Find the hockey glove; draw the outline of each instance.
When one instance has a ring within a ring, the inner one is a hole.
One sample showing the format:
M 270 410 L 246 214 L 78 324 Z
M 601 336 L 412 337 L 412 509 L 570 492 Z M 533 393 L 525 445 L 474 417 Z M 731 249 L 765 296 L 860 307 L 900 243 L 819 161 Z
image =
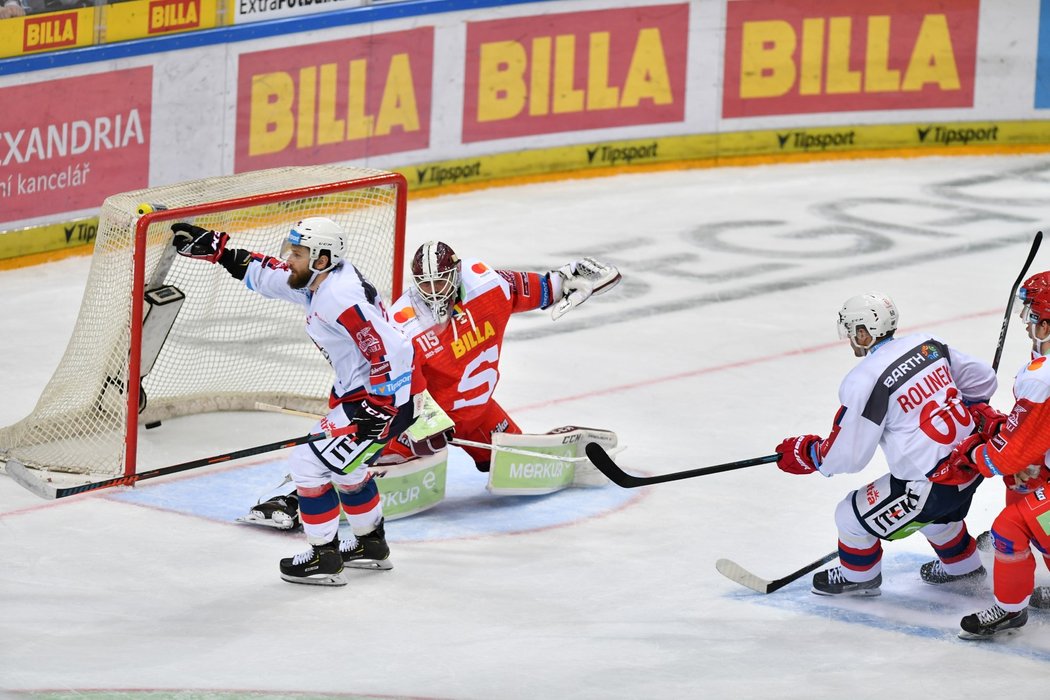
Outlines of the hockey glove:
M 1047 484 L 1047 473 L 1043 465 L 1031 465 L 1020 471 L 1014 474 L 1004 476 L 1003 480 L 1008 489 L 1023 494 L 1029 493 Z
M 970 479 L 957 480 L 962 478 L 967 471 L 972 479 L 974 472 L 990 478 L 994 474 L 974 459 L 974 450 L 985 442 L 979 433 L 974 433 L 956 445 L 937 471 L 927 477 L 936 483 L 964 483 Z M 945 473 L 938 476 L 941 472 Z
M 975 431 L 981 436 L 984 441 L 988 441 L 998 433 L 1002 425 L 1006 420 L 1006 415 L 984 402 L 971 404 L 967 407 L 977 426 Z
M 603 294 L 613 288 L 622 278 L 616 267 L 604 264 L 592 258 L 587 257 L 565 265 L 558 270 L 550 273 L 552 279 L 557 275 L 560 279 L 561 297 L 553 306 L 551 313 L 552 319 L 557 319 L 572 309 L 586 301 L 590 296 Z
M 225 249 L 229 238 L 226 233 L 207 230 L 201 227 L 186 223 L 179 222 L 171 225 L 173 236 L 172 244 L 176 247 L 177 254 L 191 258 L 205 260 L 212 263 L 217 262 Z
M 349 432 L 355 442 L 362 443 L 369 441 L 383 441 L 388 438 L 390 426 L 396 414 L 396 410 L 393 406 L 376 403 L 366 397 L 358 406 L 352 418 Z
M 778 455 L 777 464 L 778 468 L 787 473 L 796 474 L 808 474 L 816 471 L 818 464 L 818 454 L 822 441 L 821 437 L 814 435 L 804 435 L 784 439 L 776 449 Z

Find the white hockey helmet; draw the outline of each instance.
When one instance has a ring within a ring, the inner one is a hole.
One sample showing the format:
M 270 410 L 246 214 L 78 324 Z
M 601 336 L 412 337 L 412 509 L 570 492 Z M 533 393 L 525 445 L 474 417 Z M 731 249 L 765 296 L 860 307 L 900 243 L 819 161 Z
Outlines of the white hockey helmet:
M 302 246 L 308 248 L 311 269 L 320 255 L 327 255 L 329 259 L 329 266 L 320 270 L 315 270 L 318 274 L 332 270 L 338 265 L 342 263 L 345 253 L 346 235 L 342 227 L 332 220 L 324 217 L 310 217 L 297 222 L 291 229 L 281 251 L 282 257 L 285 257 L 292 246 Z
M 856 348 L 869 349 L 875 341 L 895 331 L 898 325 L 898 313 L 895 303 L 886 295 L 874 291 L 854 296 L 846 300 L 839 311 L 838 320 L 839 338 L 848 339 Z M 865 328 L 871 337 L 873 342 L 863 346 L 856 342 L 857 329 L 861 327 Z
M 413 281 L 417 290 L 440 324 L 444 324 L 448 320 L 459 291 L 461 261 L 450 246 L 443 242 L 429 241 L 419 247 L 414 255 L 411 266 Z

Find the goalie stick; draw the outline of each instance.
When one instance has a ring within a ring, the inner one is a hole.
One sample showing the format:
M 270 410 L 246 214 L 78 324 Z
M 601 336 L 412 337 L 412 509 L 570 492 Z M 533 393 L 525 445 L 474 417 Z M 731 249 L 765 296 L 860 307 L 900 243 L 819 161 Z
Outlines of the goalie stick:
M 7 474 L 14 481 L 28 490 L 43 498 L 51 500 L 115 486 L 132 485 L 139 481 L 256 455 L 318 441 L 324 439 L 349 434 L 344 428 L 336 431 L 309 434 L 298 437 L 185 462 L 178 464 L 100 481 L 66 487 L 58 487 L 30 473 L 26 467 L 17 461 L 9 461 L 6 465 Z
M 783 577 L 770 581 L 761 578 L 745 569 L 735 562 L 724 558 L 717 560 L 716 565 L 717 571 L 733 581 L 759 593 L 768 594 L 776 591 L 797 580 L 808 573 L 830 562 L 838 556 L 837 550 Z
M 992 368 L 997 371 L 1003 350 L 1013 304 L 1017 290 L 1023 282 L 1028 271 L 1040 246 L 1042 235 L 1042 231 L 1038 231 L 1035 236 L 1031 245 L 1030 251 L 1018 277 L 1011 288 L 1010 294 L 993 360 L 991 364 Z
M 495 450 L 521 456 L 546 459 L 555 459 L 559 461 L 572 463 L 588 461 L 588 457 L 580 457 L 560 456 L 543 453 L 520 448 L 498 445 L 456 438 L 451 438 L 446 441 L 453 445 Z M 261 402 L 256 402 L 255 406 L 258 410 L 281 413 L 320 420 L 325 417 L 322 415 Z
M 774 462 L 779 458 L 778 453 L 755 458 L 649 477 L 639 477 L 628 474 L 618 467 L 603 447 L 597 443 L 591 442 L 585 446 L 586 453 L 592 464 L 615 484 L 623 488 L 631 488 L 706 475 Z

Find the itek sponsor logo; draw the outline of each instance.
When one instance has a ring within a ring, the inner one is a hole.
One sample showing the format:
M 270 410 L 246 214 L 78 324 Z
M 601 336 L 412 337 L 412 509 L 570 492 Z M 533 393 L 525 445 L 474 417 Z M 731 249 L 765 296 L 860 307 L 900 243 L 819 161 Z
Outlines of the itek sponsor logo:
M 946 145 L 957 144 L 967 145 L 971 142 L 998 142 L 998 125 L 984 128 L 955 128 L 931 125 L 925 128 L 917 128 L 917 135 L 920 143 L 934 142 Z

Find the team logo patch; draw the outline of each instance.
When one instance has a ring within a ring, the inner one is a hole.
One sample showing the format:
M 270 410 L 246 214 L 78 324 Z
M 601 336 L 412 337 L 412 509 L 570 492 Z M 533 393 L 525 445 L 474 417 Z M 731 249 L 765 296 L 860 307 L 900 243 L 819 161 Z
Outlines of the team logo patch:
M 381 343 L 371 327 L 360 329 L 355 335 L 356 343 L 361 351 L 366 354 L 370 354 L 381 349 Z
M 481 274 L 487 271 L 488 269 L 486 265 L 480 262 L 476 262 L 471 267 L 472 271 L 478 274 Z
M 404 323 L 416 316 L 414 310 L 410 306 L 396 310 L 393 316 L 396 323 Z
M 920 352 L 930 360 L 940 359 L 941 355 L 937 346 L 930 344 L 924 344 L 921 348 Z
M 1046 356 L 1040 356 L 1032 361 L 1027 367 L 1027 371 L 1035 371 L 1039 369 L 1043 364 L 1046 360 Z

